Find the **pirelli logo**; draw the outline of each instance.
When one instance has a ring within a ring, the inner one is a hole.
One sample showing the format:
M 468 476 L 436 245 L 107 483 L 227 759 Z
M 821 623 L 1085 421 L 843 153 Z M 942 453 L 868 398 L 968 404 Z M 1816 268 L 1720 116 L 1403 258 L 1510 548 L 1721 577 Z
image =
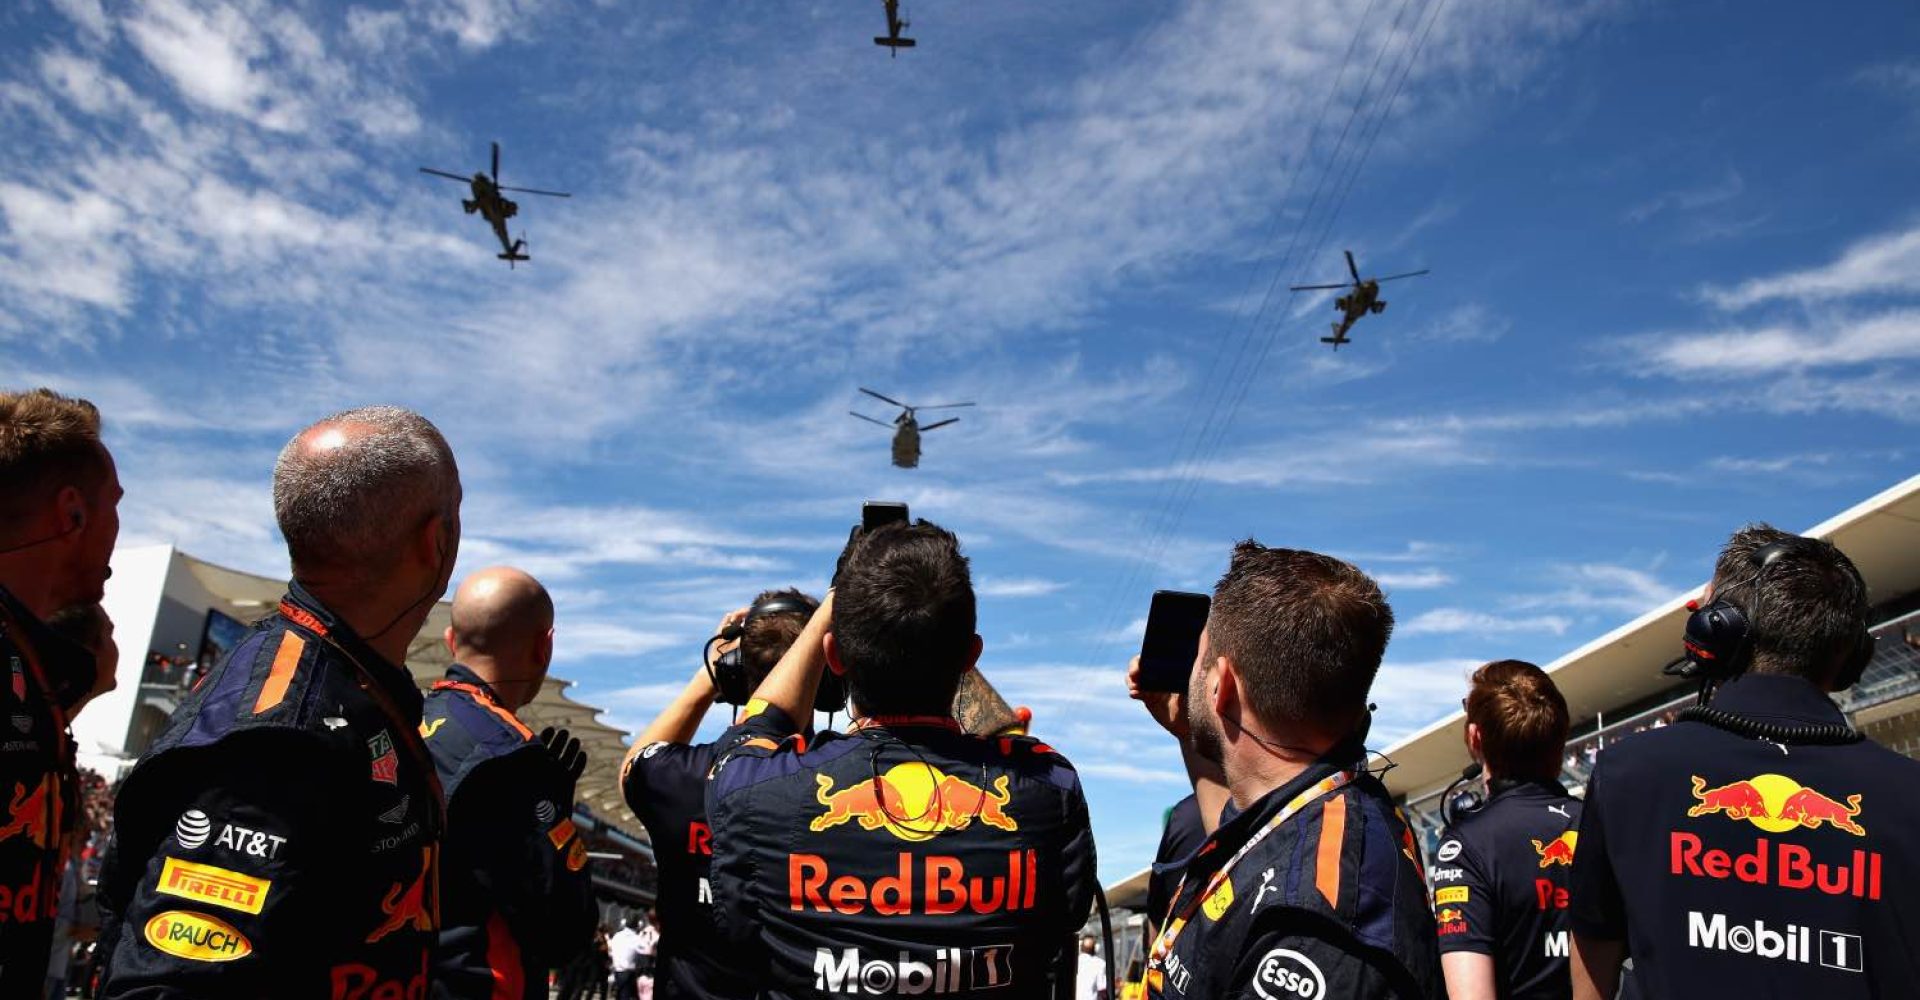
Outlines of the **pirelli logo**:
M 157 888 L 159 892 L 249 914 L 259 914 L 272 884 L 270 880 L 257 878 L 216 866 L 196 863 L 168 857 L 164 863 Z
M 1470 898 L 1470 886 L 1449 886 L 1440 888 L 1434 894 L 1435 905 L 1459 904 L 1468 902 Z

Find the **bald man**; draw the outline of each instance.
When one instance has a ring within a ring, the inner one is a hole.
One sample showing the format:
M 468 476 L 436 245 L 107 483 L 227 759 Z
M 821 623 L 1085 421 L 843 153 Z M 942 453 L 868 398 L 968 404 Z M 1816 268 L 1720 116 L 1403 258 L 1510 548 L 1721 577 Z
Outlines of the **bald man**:
M 444 638 L 454 662 L 428 695 L 421 728 L 445 792 L 449 824 L 445 840 L 443 922 L 434 962 L 433 996 L 479 1000 L 545 1000 L 548 972 L 591 944 L 596 919 L 584 842 L 572 822 L 574 786 L 586 760 L 564 731 L 534 735 L 515 713 L 538 695 L 552 657 L 554 606 L 544 586 L 521 570 L 499 566 L 474 573 L 457 590 Z
M 419 735 L 423 699 L 404 665 L 407 649 L 449 581 L 459 545 L 461 487 L 453 453 L 430 421 L 398 407 L 367 407 L 330 416 L 302 431 L 283 449 L 273 473 L 274 513 L 289 550 L 293 578 L 282 601 L 190 692 L 116 796 L 114 840 L 98 892 L 111 915 L 101 948 L 107 962 L 102 998 L 320 998 L 356 1000 L 424 997 L 439 915 L 441 794 L 434 766 Z

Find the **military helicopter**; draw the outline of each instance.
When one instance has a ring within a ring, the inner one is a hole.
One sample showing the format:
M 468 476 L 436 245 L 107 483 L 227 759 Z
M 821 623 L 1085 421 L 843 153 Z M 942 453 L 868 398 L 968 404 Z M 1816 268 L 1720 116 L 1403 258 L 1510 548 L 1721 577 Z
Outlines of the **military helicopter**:
M 890 56 L 897 56 L 898 49 L 916 46 L 916 41 L 911 38 L 903 37 L 902 33 L 910 26 L 910 22 L 901 18 L 899 12 L 900 0 L 883 0 L 888 24 L 888 35 L 884 37 L 874 37 L 873 41 L 877 45 L 891 49 Z
M 883 427 L 891 427 L 895 434 L 892 446 L 892 463 L 899 468 L 916 468 L 921 454 L 920 441 L 921 433 L 957 422 L 959 418 L 949 418 L 922 427 L 917 421 L 916 410 L 968 407 L 976 405 L 972 402 L 931 406 L 910 406 L 861 386 L 859 391 L 894 406 L 900 407 L 902 412 L 890 423 L 849 410 L 851 415 Z
M 510 191 L 570 199 L 570 193 L 502 186 L 497 182 L 501 148 L 496 141 L 491 146 L 492 152 L 491 173 L 475 173 L 470 177 L 426 167 L 419 168 L 423 173 L 468 183 L 473 195 L 472 199 L 462 201 L 463 208 L 468 215 L 479 212 L 490 224 L 503 249 L 497 257 L 510 263 L 510 270 L 516 262 L 531 260 L 524 252 L 526 239 L 510 239 L 505 221 L 515 216 L 518 210 L 517 203 L 502 196 L 499 192 Z
M 1352 252 L 1344 251 L 1352 279 L 1351 283 L 1291 286 L 1292 291 L 1340 289 L 1352 288 L 1350 293 L 1335 300 L 1334 307 L 1343 312 L 1343 320 L 1332 324 L 1332 336 L 1320 338 L 1321 342 L 1333 345 L 1335 352 L 1341 344 L 1351 343 L 1346 333 L 1364 315 L 1382 313 L 1388 303 L 1378 298 L 1380 282 L 1428 274 L 1427 269 L 1379 278 L 1361 279 Z

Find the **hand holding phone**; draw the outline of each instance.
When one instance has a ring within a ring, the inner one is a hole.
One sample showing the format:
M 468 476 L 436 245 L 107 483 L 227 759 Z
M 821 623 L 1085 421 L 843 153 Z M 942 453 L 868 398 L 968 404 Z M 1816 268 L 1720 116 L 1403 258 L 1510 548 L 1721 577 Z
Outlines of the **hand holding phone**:
M 1140 653 L 1140 675 L 1138 685 L 1141 690 L 1180 693 L 1187 691 L 1190 673 L 1198 655 L 1200 642 L 1210 609 L 1210 596 L 1202 594 L 1162 590 L 1154 594 Z

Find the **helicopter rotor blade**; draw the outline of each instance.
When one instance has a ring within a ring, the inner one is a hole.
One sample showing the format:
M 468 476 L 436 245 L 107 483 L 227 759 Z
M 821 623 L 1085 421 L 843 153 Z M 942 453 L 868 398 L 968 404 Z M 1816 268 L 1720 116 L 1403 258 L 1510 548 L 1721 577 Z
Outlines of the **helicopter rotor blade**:
M 859 387 L 859 391 L 873 397 L 903 409 L 914 409 L 908 405 L 864 387 Z
M 894 429 L 892 425 L 883 421 L 852 411 L 848 411 L 850 415 L 890 430 Z
M 1338 283 L 1336 284 L 1302 285 L 1298 286 L 1290 286 L 1290 290 L 1294 291 L 1311 290 L 1323 290 L 1344 289 L 1352 286 L 1348 283 Z
M 566 193 L 536 189 L 532 189 L 497 185 L 498 190 L 505 191 L 509 191 L 565 198 L 570 198 L 572 194 Z
M 913 407 L 913 409 L 920 410 L 950 408 L 971 407 L 977 404 L 973 402 L 964 402 L 966 403 L 930 405 Z
M 942 427 L 959 422 L 960 418 L 955 417 L 940 421 L 920 427 L 919 430 L 923 433 Z
M 470 177 L 430 168 L 420 167 L 420 171 L 426 174 L 433 175 L 465 183 L 469 181 Z
M 498 184 L 498 178 L 500 154 L 500 147 L 498 142 L 492 142 L 491 147 L 492 170 L 491 173 L 492 178 L 497 188 Z
M 1409 272 L 1376 279 L 1375 280 L 1381 282 L 1395 280 L 1402 278 L 1425 275 L 1431 272 L 1428 268 L 1413 272 Z
M 1358 272 L 1356 264 L 1353 255 L 1350 250 L 1344 252 L 1354 283 L 1358 284 L 1362 280 Z

